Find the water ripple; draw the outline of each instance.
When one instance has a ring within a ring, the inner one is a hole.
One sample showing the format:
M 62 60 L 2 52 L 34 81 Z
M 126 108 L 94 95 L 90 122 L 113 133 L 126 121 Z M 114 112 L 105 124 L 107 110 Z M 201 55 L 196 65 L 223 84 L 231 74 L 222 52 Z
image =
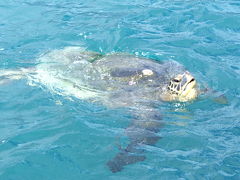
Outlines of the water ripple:
M 239 121 L 240 93 L 240 65 L 239 61 L 240 53 L 239 47 L 240 41 L 240 3 L 236 0 L 201 1 L 179 0 L 170 1 L 166 0 L 142 0 L 124 1 L 102 0 L 98 1 L 60 0 L 1 0 L 0 5 L 0 69 L 11 69 L 35 66 L 37 57 L 46 52 L 67 46 L 82 46 L 103 53 L 108 53 L 121 51 L 159 60 L 175 60 L 186 66 L 202 84 L 219 94 L 224 94 L 228 100 L 228 104 L 220 104 L 214 101 L 214 97 L 203 98 L 191 104 L 165 104 L 159 108 L 164 116 L 164 126 L 158 134 L 162 137 L 156 146 L 147 146 L 143 147 L 147 155 L 147 161 L 127 167 L 120 174 L 111 174 L 105 166 L 106 162 L 119 151 L 118 147 L 126 145 L 128 141 L 125 130 L 131 121 L 131 115 L 125 113 L 125 109 L 111 110 L 98 104 L 93 104 L 72 98 L 59 96 L 39 86 L 28 86 L 26 81 L 22 80 L 0 86 L 0 179 L 57 179 L 94 179 L 98 178 L 121 179 L 184 179 L 239 179 L 240 170 L 239 166 L 240 156 L 239 138 L 240 132 Z

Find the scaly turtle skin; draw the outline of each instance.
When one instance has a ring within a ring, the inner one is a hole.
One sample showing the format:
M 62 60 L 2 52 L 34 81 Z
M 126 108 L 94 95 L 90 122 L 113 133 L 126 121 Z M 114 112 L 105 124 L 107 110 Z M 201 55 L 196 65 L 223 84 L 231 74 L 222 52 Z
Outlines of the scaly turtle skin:
M 160 62 L 127 54 L 119 53 L 104 55 L 94 52 L 85 51 L 85 49 L 77 47 L 69 47 L 62 50 L 55 50 L 44 55 L 39 58 L 39 63 L 35 68 L 4 72 L 0 71 L 0 77 L 4 76 L 10 79 L 16 79 L 27 76 L 32 81 L 43 84 L 52 91 L 59 93 L 65 96 L 74 96 L 81 99 L 86 99 L 100 102 L 109 107 L 127 107 L 132 114 L 133 120 L 131 124 L 126 130 L 129 140 L 128 146 L 119 153 L 111 160 L 107 164 L 112 172 L 117 172 L 122 170 L 125 165 L 132 164 L 145 159 L 143 151 L 140 147 L 144 144 L 153 145 L 158 141 L 159 137 L 156 133 L 158 132 L 161 126 L 161 116 L 158 109 L 154 108 L 154 104 L 164 101 L 189 101 L 195 99 L 199 93 L 196 82 L 192 75 L 181 65 L 174 61 L 168 61 Z

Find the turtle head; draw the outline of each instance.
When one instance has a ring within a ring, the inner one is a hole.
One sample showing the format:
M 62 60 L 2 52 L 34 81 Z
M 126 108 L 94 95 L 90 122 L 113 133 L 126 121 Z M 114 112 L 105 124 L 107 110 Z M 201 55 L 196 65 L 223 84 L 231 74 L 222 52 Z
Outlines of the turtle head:
M 194 77 L 187 71 L 185 71 L 185 72 L 181 74 L 177 74 L 174 78 L 172 78 L 167 86 L 166 91 L 161 97 L 162 100 L 167 101 L 177 101 L 184 102 L 193 100 L 198 96 L 199 92 L 197 88 L 197 83 Z

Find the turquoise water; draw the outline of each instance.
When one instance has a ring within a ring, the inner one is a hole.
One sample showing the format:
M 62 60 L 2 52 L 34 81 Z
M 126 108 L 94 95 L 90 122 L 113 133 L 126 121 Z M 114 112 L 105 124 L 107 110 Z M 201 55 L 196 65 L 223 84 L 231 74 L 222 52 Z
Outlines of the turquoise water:
M 109 109 L 103 106 L 72 98 L 65 97 L 55 94 L 39 86 L 28 86 L 26 79 L 0 85 L 0 180 L 39 180 L 122 179 L 187 179 L 191 180 L 206 179 L 231 179 L 236 180 L 240 179 L 240 82 L 240 2 L 236 0 L 192 1 L 140 0 L 136 1 L 90 0 L 83 1 L 79 0 L 0 0 L 0 69 L 12 69 L 35 66 L 40 55 L 48 51 L 69 46 L 81 46 L 98 52 L 105 53 L 121 51 L 159 60 L 176 60 L 185 66 L 203 84 L 226 96 L 229 104 L 216 103 L 212 98 L 202 98 L 190 104 L 178 103 L 167 103 L 160 107 L 163 118 L 164 126 L 158 134 L 163 138 L 154 146 L 145 146 L 147 159 L 142 162 L 126 166 L 123 171 L 114 174 L 107 168 L 106 164 L 119 150 L 116 144 L 126 145 L 127 139 L 124 130 L 132 120 L 124 109 Z

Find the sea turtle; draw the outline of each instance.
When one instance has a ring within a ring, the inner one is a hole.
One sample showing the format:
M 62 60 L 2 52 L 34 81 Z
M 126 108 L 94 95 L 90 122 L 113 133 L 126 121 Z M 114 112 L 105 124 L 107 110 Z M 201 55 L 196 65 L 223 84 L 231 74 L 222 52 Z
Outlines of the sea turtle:
M 65 95 L 96 102 L 97 101 L 111 108 L 122 107 L 127 107 L 132 114 L 133 121 L 130 126 L 126 129 L 129 139 L 129 143 L 126 148 L 121 149 L 119 153 L 111 160 L 106 163 L 112 172 L 117 172 L 122 170 L 125 165 L 135 163 L 139 161 L 143 161 L 145 158 L 141 145 L 153 145 L 158 141 L 159 137 L 157 134 L 161 126 L 161 115 L 155 105 L 164 101 L 178 101 L 183 102 L 195 100 L 200 93 L 195 78 L 181 65 L 175 61 L 157 61 L 123 53 L 114 53 L 103 55 L 95 52 L 87 51 L 83 48 L 77 47 L 68 47 L 60 50 L 55 50 L 45 54 L 38 59 L 38 65 L 34 68 L 25 69 L 0 71 L 0 76 L 3 83 L 8 79 L 19 79 L 24 77 L 28 77 L 32 81 L 43 84 L 52 91 Z

